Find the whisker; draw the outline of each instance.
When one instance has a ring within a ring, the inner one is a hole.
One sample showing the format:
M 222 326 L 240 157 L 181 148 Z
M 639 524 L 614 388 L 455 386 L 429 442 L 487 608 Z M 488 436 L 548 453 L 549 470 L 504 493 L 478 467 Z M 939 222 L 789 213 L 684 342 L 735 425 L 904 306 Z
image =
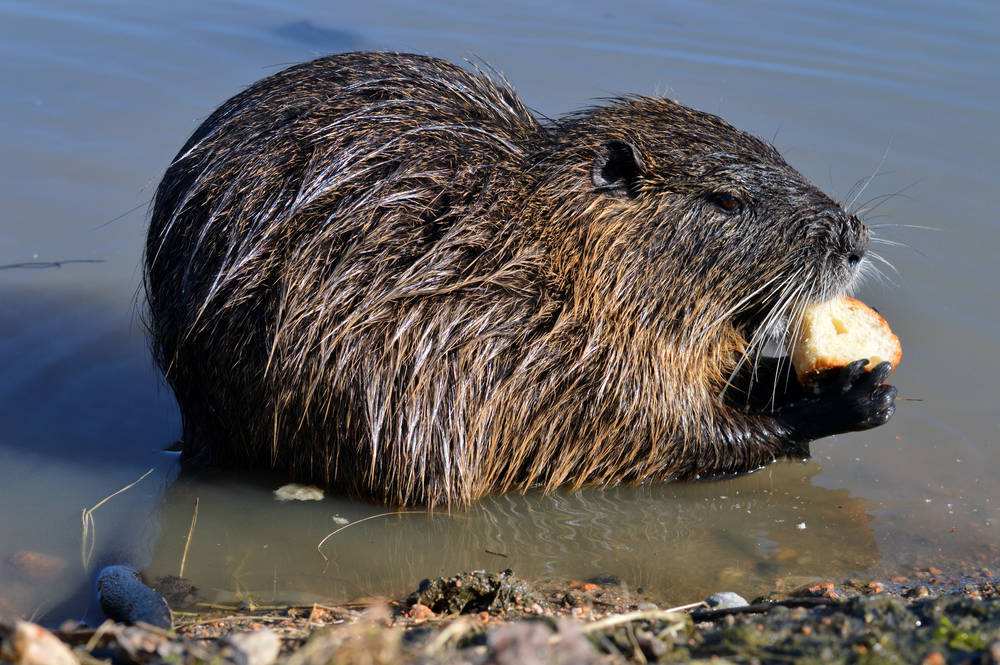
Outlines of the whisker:
M 874 225 L 868 224 L 869 228 L 873 229 L 890 228 L 902 228 L 922 230 L 938 232 L 943 232 L 945 229 L 934 227 L 906 224 L 890 223 L 892 224 L 882 224 Z
M 867 252 L 867 254 L 874 259 L 882 263 L 892 270 L 895 274 L 901 277 L 901 274 L 897 268 L 889 261 L 877 253 L 872 251 Z
M 923 179 L 919 179 L 891 193 L 882 195 L 869 199 L 859 206 L 853 214 L 859 217 L 864 216 L 876 210 L 889 201 L 896 197 L 903 198 L 909 200 L 910 198 L 904 193 L 923 181 Z
M 842 198 L 845 200 L 855 195 L 861 185 L 865 182 L 867 178 L 863 176 L 856 181 L 852 185 Z M 874 174 L 874 179 L 876 179 L 890 175 L 895 173 L 895 171 L 885 171 Z
M 885 162 L 887 158 L 891 145 L 891 138 L 885 149 L 879 162 L 871 176 L 866 181 L 858 192 L 845 207 L 849 212 L 851 209 L 874 179 L 876 178 Z
M 909 250 L 925 259 L 931 258 L 924 252 L 908 244 L 899 241 L 891 240 L 879 237 L 873 235 L 871 238 L 871 242 L 881 244 L 892 247 L 897 247 Z
M 747 394 L 748 401 L 750 396 L 749 389 L 757 380 L 757 369 L 765 341 L 771 335 L 774 325 L 781 320 L 789 304 L 805 286 L 805 281 L 796 281 L 802 272 L 801 268 L 787 276 L 779 289 L 770 296 L 776 299 L 775 305 L 768 313 L 753 334 L 742 351 L 741 357 L 737 362 L 721 391 L 719 397 L 723 398 L 727 390 L 733 386 L 733 381 L 741 369 L 753 358 Z

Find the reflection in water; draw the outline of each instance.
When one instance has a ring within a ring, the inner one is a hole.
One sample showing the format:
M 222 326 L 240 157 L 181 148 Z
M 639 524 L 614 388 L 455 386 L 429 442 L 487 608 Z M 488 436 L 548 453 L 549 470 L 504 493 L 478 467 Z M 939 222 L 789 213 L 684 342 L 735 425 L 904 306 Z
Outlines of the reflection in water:
M 344 519 L 356 520 L 385 510 L 333 498 L 318 502 L 277 502 L 272 494 L 275 484 L 262 479 L 255 483 L 224 476 L 183 477 L 168 490 L 161 512 L 161 530 L 149 571 L 151 576 L 177 574 L 197 498 L 200 509 L 184 572 L 209 597 L 222 602 L 251 597 L 257 601 L 342 601 L 356 596 L 404 593 L 424 577 L 478 568 L 497 569 L 509 567 L 526 576 L 587 577 L 612 574 L 633 588 L 642 587 L 666 601 L 696 600 L 721 587 L 751 594 L 781 578 L 814 575 L 844 575 L 871 566 L 879 557 L 864 502 L 842 490 L 825 489 L 810 481 L 820 468 L 815 464 L 784 463 L 743 478 L 694 484 L 491 497 L 464 511 L 397 515 L 369 520 L 345 529 L 328 541 L 321 555 L 316 545 Z

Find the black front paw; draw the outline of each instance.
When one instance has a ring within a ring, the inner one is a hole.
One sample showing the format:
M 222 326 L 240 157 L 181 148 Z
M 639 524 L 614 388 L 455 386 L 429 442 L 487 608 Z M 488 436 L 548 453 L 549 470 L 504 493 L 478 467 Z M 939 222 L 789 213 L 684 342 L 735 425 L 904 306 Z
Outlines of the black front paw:
M 870 372 L 863 371 L 868 360 L 858 360 L 845 367 L 824 371 L 805 387 L 803 396 L 783 408 L 778 415 L 791 429 L 795 438 L 799 440 L 812 440 L 843 432 L 865 430 L 887 423 L 895 411 L 896 387 L 884 384 L 892 370 L 891 364 L 887 362 L 880 363 Z

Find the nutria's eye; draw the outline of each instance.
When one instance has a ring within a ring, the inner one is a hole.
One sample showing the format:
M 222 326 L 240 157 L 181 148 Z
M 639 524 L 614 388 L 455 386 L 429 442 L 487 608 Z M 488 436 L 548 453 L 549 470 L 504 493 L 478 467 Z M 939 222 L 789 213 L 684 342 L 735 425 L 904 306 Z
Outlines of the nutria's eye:
M 707 195 L 708 200 L 714 205 L 724 212 L 731 214 L 735 214 L 741 211 L 743 206 L 742 202 L 735 196 L 726 192 L 714 192 Z

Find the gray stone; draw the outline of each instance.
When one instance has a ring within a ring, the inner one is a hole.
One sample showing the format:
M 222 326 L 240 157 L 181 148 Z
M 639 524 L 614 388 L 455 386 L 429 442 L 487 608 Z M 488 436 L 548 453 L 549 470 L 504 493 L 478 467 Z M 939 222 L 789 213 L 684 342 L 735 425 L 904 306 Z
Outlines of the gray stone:
M 706 598 L 704 602 L 712 609 L 730 609 L 748 606 L 748 601 L 741 596 L 733 592 L 718 592 Z
M 272 665 L 279 655 L 281 644 L 280 638 L 272 631 L 267 628 L 252 632 L 246 632 L 230 635 L 226 640 L 233 652 L 232 659 L 240 665 Z
M 114 565 L 103 568 L 98 576 L 96 586 L 101 607 L 106 616 L 120 623 L 133 624 L 140 622 L 167 629 L 172 628 L 172 619 L 169 607 L 163 596 L 145 584 L 136 570 L 128 566 Z

